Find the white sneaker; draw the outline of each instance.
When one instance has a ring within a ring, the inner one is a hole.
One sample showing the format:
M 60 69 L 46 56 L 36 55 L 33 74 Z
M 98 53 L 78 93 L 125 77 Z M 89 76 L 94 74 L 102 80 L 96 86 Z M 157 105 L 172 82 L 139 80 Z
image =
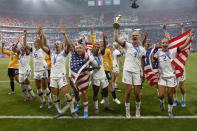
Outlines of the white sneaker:
M 129 113 L 126 113 L 125 117 L 126 115 L 126 118 L 129 118 L 130 120 L 131 116 Z
M 141 116 L 140 111 L 141 110 L 136 110 L 136 117 L 139 118 Z
M 104 104 L 104 99 L 102 99 L 100 103 L 100 104 Z
M 121 102 L 116 98 L 117 99 L 113 99 L 113 101 L 117 104 L 121 104 Z
M 8 95 L 11 95 L 16 93 L 13 91 L 9 92 Z

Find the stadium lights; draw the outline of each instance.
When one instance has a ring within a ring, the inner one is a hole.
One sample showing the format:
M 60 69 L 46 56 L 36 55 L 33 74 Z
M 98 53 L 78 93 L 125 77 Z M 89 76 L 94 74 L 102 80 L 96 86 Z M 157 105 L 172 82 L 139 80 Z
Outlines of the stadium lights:
M 138 1 L 136 0 L 130 0 L 131 2 L 131 8 L 138 8 L 139 6 L 136 2 Z

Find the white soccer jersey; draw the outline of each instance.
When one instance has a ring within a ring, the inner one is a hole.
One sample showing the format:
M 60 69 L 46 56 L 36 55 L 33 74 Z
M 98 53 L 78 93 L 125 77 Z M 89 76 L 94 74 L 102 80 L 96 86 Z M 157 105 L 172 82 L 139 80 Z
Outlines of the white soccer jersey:
M 26 73 L 26 72 L 31 70 L 30 63 L 30 55 L 25 54 L 21 54 L 20 52 L 19 57 L 19 73 L 22 74 Z
M 47 69 L 47 67 L 48 67 L 46 62 L 45 59 L 46 54 L 40 47 L 37 51 L 34 47 L 33 50 L 33 54 L 32 54 L 34 62 L 34 72 L 42 71 Z
M 159 73 L 160 77 L 165 77 L 163 78 L 171 77 L 175 77 L 175 71 L 171 63 L 172 60 L 175 59 L 177 52 L 177 48 L 173 48 L 175 49 L 170 49 L 166 52 L 161 51 L 163 50 L 158 50 L 158 52 L 154 54 L 154 57 L 158 59 L 159 67 Z
M 58 78 L 66 76 L 66 70 L 65 65 L 66 67 L 65 63 L 66 65 L 66 59 L 67 53 L 66 55 L 64 51 L 62 51 L 58 54 L 57 54 L 54 52 L 52 53 L 51 58 L 52 65 L 51 70 L 51 76 L 49 77 L 54 78 Z
M 146 52 L 144 48 L 143 47 L 139 45 L 138 47 L 134 47 L 134 45 L 130 43 L 126 42 L 125 41 L 125 45 L 124 48 L 126 53 L 125 55 L 124 70 L 132 72 L 139 73 L 141 70 L 141 58 L 144 57 L 145 57 L 145 52 Z
M 119 50 L 115 49 L 113 52 L 112 56 L 113 62 L 113 67 L 115 68 L 119 68 L 119 64 L 118 57 L 121 55 Z
M 103 56 L 104 55 L 100 54 L 97 56 L 99 57 L 93 56 L 93 54 L 90 55 L 90 58 L 91 62 L 94 58 L 94 62 L 92 62 L 94 67 L 94 63 L 97 63 L 98 65 L 99 66 L 102 68 L 98 69 L 93 70 L 92 77 L 92 79 L 101 79 L 106 78 L 106 76 L 103 64 Z

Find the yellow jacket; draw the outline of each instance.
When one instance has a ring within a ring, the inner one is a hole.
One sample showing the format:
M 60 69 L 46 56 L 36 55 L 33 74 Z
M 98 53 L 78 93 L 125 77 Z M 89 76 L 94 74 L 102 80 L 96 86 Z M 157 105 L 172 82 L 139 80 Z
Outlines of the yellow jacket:
M 51 56 L 50 55 L 46 55 L 45 57 L 45 61 L 46 61 L 48 66 L 48 70 L 51 70 Z
M 9 56 L 9 63 L 8 68 L 12 68 L 17 69 L 19 68 L 19 60 L 18 62 L 19 58 L 19 57 L 17 53 L 13 53 L 12 51 L 5 51 L 3 47 L 1 50 L 3 54 L 5 54 Z

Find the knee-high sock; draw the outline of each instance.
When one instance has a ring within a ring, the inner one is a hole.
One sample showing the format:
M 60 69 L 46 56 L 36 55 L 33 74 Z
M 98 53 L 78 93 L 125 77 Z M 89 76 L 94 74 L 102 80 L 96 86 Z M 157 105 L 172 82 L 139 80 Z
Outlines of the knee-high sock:
M 140 110 L 141 102 L 136 102 L 136 110 Z
M 31 95 L 31 96 L 35 96 L 34 92 L 30 85 L 28 85 L 26 86 L 28 90 Z
M 14 91 L 14 82 L 10 82 L 11 91 L 15 92 Z
M 130 103 L 125 103 L 125 109 L 127 114 L 130 114 Z
M 104 97 L 103 96 L 104 100 L 105 107 L 109 107 L 109 102 L 108 97 Z
M 58 96 L 54 95 L 53 94 L 54 102 L 55 106 L 58 112 L 59 113 L 63 113 L 61 111 L 60 100 Z
M 113 99 L 116 99 L 116 92 L 114 91 L 111 92 L 112 94 Z
M 74 104 L 72 100 L 72 98 L 69 93 L 68 93 L 64 95 L 65 98 L 70 107 L 71 114 L 72 113 L 74 113 L 75 112 L 74 108 Z
M 51 93 L 49 89 L 47 88 L 46 87 L 45 92 L 48 98 L 48 102 L 51 103 L 52 102 Z
M 88 102 L 83 102 L 84 108 L 84 112 L 88 112 Z
M 41 88 L 39 89 L 37 89 L 38 95 L 40 96 L 41 102 L 45 102 L 45 99 Z
M 25 85 L 21 85 L 22 92 L 24 93 L 26 97 L 29 97 L 29 94 L 28 93 Z
M 98 107 L 98 100 L 97 100 L 95 101 L 94 102 L 94 106 L 96 110 L 100 109 Z

